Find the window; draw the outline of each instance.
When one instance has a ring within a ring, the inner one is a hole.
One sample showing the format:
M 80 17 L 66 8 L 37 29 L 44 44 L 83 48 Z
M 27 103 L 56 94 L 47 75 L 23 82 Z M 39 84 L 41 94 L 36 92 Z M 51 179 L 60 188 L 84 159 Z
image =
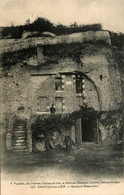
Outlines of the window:
M 67 92 L 68 91 L 71 92 L 73 88 L 73 81 L 72 83 L 73 79 L 72 81 L 72 75 L 70 74 L 66 74 L 65 88 Z
M 57 91 L 61 91 L 62 89 L 62 78 L 60 77 L 56 77 L 55 80 L 55 90 Z
M 61 97 L 57 97 L 55 98 L 56 108 L 56 112 L 58 113 L 62 113 L 63 111 L 63 103 L 62 102 L 63 98 Z
M 37 112 L 47 112 L 47 97 L 40 97 L 38 98 L 37 107 Z
M 76 93 L 82 93 L 82 76 L 80 75 L 76 75 Z

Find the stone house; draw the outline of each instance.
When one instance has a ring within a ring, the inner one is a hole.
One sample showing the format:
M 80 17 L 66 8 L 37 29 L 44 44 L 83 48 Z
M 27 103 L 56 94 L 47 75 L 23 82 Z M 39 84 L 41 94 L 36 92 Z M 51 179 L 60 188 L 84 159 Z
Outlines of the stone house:
M 77 33 L 44 39 L 37 42 L 37 51 L 34 58 L 29 59 L 16 64 L 16 66 L 11 67 L 3 79 L 4 115 L 6 119 L 6 147 L 8 150 L 23 151 L 32 151 L 32 147 L 31 116 L 38 115 L 50 114 L 50 108 L 53 103 L 57 113 L 65 114 L 72 113 L 77 110 L 80 110 L 80 106 L 92 107 L 95 111 L 108 111 L 118 109 L 122 99 L 122 93 L 120 75 L 116 58 L 113 53 L 109 33 L 105 31 L 92 32 L 81 33 Z M 79 118 L 75 123 L 71 131 L 72 138 L 74 142 L 80 145 L 85 141 L 90 142 L 94 142 L 99 141 L 99 136 L 102 143 L 106 140 L 108 136 L 107 130 L 101 122 L 97 118 L 91 117 L 92 113 L 85 118 Z

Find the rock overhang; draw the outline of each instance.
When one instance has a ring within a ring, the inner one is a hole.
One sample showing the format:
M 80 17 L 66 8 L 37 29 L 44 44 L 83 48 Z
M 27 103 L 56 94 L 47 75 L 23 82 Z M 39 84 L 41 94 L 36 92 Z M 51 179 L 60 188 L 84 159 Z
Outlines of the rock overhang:
M 37 44 L 39 46 L 54 45 L 58 44 L 62 44 L 66 43 L 64 44 L 79 43 L 90 42 L 92 41 L 94 43 L 98 41 L 102 41 L 109 45 L 111 45 L 111 41 L 109 32 L 107 31 L 88 31 L 86 32 L 73 33 L 71 34 L 58 36 L 50 38 L 43 39 L 38 41 Z

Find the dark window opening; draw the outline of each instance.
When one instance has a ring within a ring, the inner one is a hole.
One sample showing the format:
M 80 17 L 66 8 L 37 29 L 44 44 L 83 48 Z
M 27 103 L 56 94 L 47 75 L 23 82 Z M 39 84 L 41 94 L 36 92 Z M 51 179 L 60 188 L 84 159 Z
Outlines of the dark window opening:
M 87 118 L 82 118 L 82 141 L 85 142 L 95 142 L 97 141 L 96 136 L 97 127 L 96 118 L 94 117 L 85 117 Z
M 76 78 L 76 93 L 82 93 L 82 77 L 79 75 L 77 75 Z
M 100 79 L 102 82 L 103 77 L 100 73 Z
M 60 77 L 56 77 L 55 80 L 55 90 L 57 91 L 61 91 L 62 89 L 62 78 Z

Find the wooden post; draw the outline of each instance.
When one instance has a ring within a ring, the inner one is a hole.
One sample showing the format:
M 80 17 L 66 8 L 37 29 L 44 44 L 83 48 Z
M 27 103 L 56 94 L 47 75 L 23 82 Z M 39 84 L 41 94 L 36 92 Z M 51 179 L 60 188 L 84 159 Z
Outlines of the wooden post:
M 75 143 L 75 126 L 72 126 L 71 131 L 71 138 L 74 143 Z
M 96 119 L 97 127 L 97 143 L 99 143 L 99 127 L 98 118 Z
M 82 131 L 81 118 L 77 119 L 75 126 L 76 133 L 75 131 L 76 134 L 75 135 L 75 142 L 79 145 L 83 144 L 82 143 Z

